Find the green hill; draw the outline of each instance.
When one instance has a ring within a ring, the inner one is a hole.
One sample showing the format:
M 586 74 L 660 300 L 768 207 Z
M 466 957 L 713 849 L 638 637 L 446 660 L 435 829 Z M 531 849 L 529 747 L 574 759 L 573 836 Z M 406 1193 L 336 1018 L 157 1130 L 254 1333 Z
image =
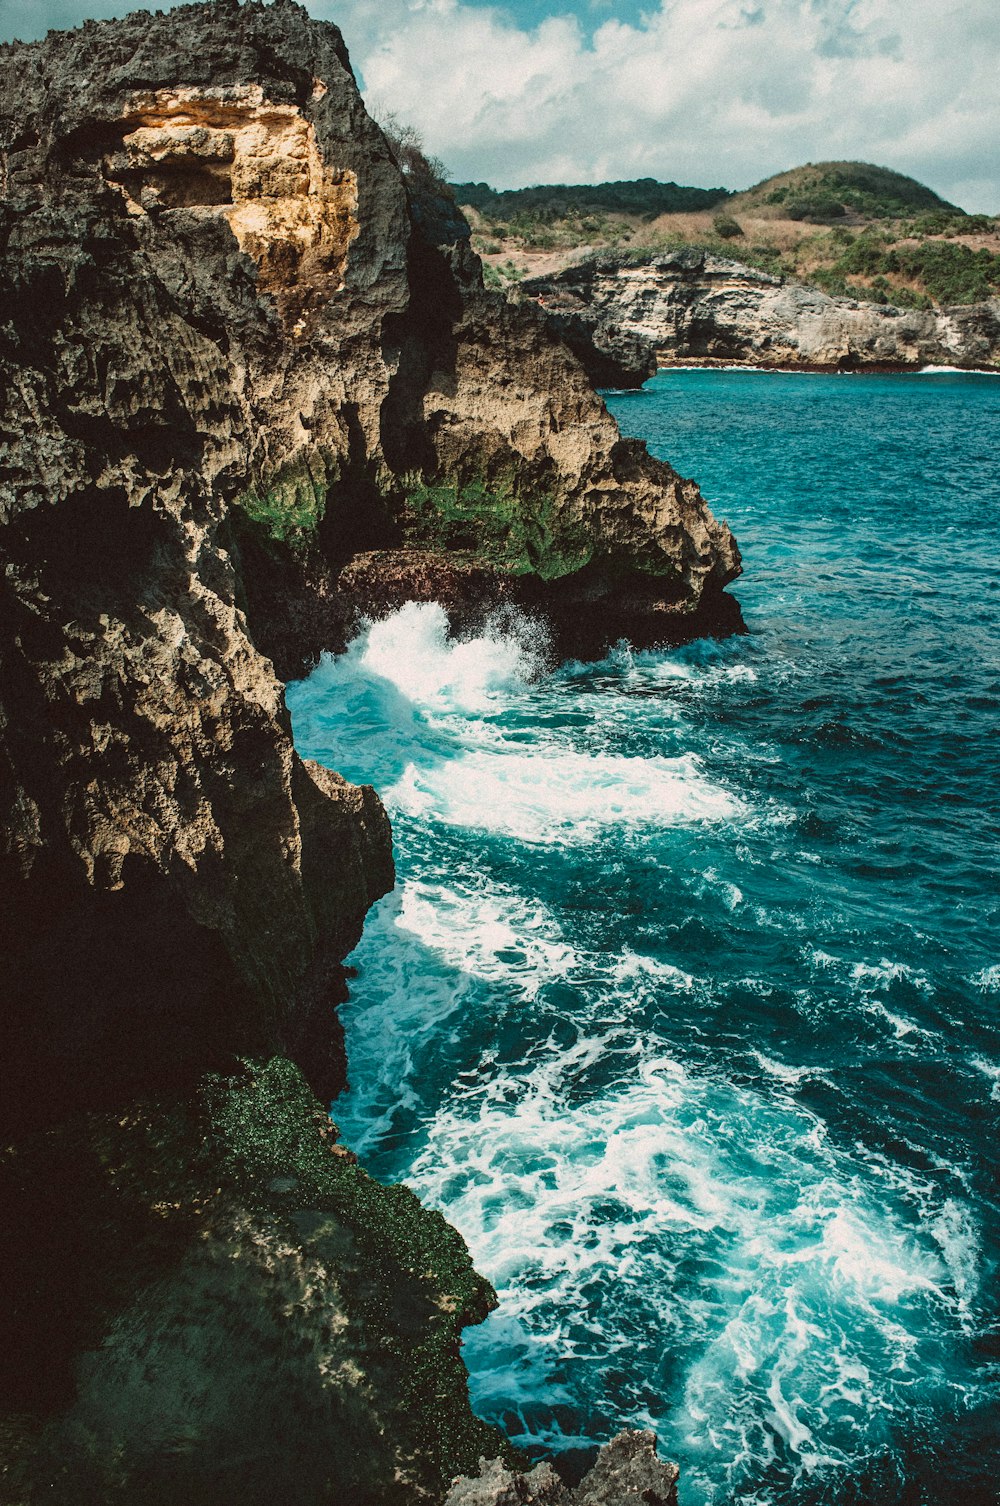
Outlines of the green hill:
M 932 190 L 912 178 L 889 169 L 862 162 L 835 161 L 805 165 L 773 176 L 730 199 L 726 207 L 734 214 L 753 213 L 814 223 L 830 223 L 843 218 L 890 219 L 909 218 L 921 212 L 940 212 L 950 215 L 961 215 L 965 212 L 944 200 Z
M 640 260 L 685 246 L 695 246 L 843 296 L 912 307 L 976 302 L 1000 294 L 1000 226 L 992 217 L 968 214 L 913 178 L 892 170 L 861 162 L 826 162 L 801 166 L 773 176 L 742 193 L 681 187 L 651 179 L 590 185 L 547 185 L 499 193 L 484 183 L 453 184 L 456 200 L 467 209 L 473 232 L 472 246 L 483 257 L 488 285 L 510 288 L 525 275 L 542 276 L 580 257 L 611 251 Z

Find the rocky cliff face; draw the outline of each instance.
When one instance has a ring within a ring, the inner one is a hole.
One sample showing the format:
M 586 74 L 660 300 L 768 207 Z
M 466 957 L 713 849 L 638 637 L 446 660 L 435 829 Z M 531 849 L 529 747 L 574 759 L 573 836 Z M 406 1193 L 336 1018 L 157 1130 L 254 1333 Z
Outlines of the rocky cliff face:
M 552 318 L 593 328 L 598 343 L 609 324 L 651 346 L 662 362 L 708 359 L 811 369 L 917 368 L 933 364 L 976 369 L 1000 367 L 1000 301 L 934 310 L 901 310 L 828 295 L 690 247 L 640 263 L 611 256 L 574 266 L 554 276 L 526 281 L 521 286 L 526 296 L 539 301 Z
M 462 219 L 427 185 L 408 184 L 360 100 L 339 32 L 294 5 L 218 1 L 0 48 L 0 554 L 0 788 L 6 833 L 0 880 L 5 921 L 4 1290 L 13 1307 L 0 1379 L 12 1500 L 178 1502 L 441 1500 L 452 1475 L 510 1450 L 469 1411 L 457 1335 L 493 1302 L 453 1231 L 401 1189 L 377 1188 L 342 1151 L 310 1086 L 327 1101 L 345 1082 L 334 1009 L 344 992 L 342 963 L 372 902 L 392 885 L 391 833 L 377 796 L 296 757 L 278 679 L 342 640 L 354 612 L 408 595 L 449 593 L 466 608 L 502 595 L 561 613 L 568 631 L 585 602 L 666 637 L 733 621 L 722 588 L 740 569 L 736 545 L 690 484 L 620 437 L 580 366 L 538 313 L 484 293 Z

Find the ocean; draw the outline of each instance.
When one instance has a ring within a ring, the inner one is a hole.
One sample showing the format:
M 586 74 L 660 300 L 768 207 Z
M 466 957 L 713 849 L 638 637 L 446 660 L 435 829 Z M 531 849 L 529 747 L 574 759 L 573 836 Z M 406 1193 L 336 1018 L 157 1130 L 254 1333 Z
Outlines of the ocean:
M 619 643 L 601 663 L 549 665 L 539 624 L 508 615 L 455 642 L 440 606 L 409 604 L 287 690 L 298 750 L 380 790 L 393 820 L 399 883 L 369 916 L 344 1010 L 352 1087 L 333 1107 L 345 1139 L 378 1178 L 405 1181 L 461 1231 L 501 1305 L 464 1343 L 475 1409 L 533 1454 L 559 1454 L 569 1472 L 624 1425 L 655 1428 L 662 1453 L 681 1464 L 681 1506 L 907 1506 L 995 1502 L 1000 1471 L 1000 1207 L 996 1126 L 1000 1102 L 1000 738 L 1000 378 L 949 374 L 872 377 L 699 370 L 662 372 L 639 393 L 607 396 L 620 425 L 699 484 L 741 542 L 746 573 L 735 585 L 749 634 L 646 653 Z

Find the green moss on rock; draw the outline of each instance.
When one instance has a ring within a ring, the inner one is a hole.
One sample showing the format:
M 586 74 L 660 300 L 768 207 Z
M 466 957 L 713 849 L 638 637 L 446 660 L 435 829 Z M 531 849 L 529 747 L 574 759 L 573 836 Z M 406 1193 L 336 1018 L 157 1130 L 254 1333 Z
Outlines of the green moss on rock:
M 301 1506 L 404 1506 L 441 1501 L 454 1474 L 476 1472 L 479 1456 L 517 1458 L 505 1439 L 472 1414 L 459 1349 L 461 1326 L 484 1317 L 496 1301 L 456 1232 L 404 1187 L 379 1185 L 337 1143 L 336 1131 L 292 1062 L 276 1057 L 207 1077 L 192 1100 L 144 1102 L 112 1115 L 90 1114 L 37 1137 L 0 1164 L 0 1186 L 10 1218 L 1 1275 L 19 1297 L 3 1366 L 9 1407 L 0 1420 L 8 1476 L 24 1506 L 43 1500 L 59 1506 L 177 1506 L 232 1506 L 294 1500 Z
M 275 542 L 297 548 L 305 547 L 313 540 L 325 513 L 330 489 L 340 475 L 336 457 L 324 451 L 300 454 L 267 477 L 249 487 L 237 496 L 235 504 L 252 524 L 256 525 Z
M 593 552 L 593 543 L 579 526 L 563 522 L 553 495 L 540 488 L 518 487 L 510 477 L 499 480 L 404 477 L 403 532 L 406 544 L 426 549 L 470 551 L 484 561 L 516 575 L 533 574 L 548 582 L 576 572 L 589 562 Z
M 247 1062 L 238 1078 L 209 1078 L 204 1094 L 222 1165 L 249 1203 L 273 1203 L 273 1194 L 267 1190 L 275 1181 L 294 1177 L 295 1205 L 331 1211 L 345 1222 L 368 1257 L 385 1269 L 393 1263 L 429 1284 L 437 1300 L 445 1301 L 457 1324 L 482 1321 L 497 1304 L 493 1290 L 474 1269 L 463 1239 L 438 1212 L 426 1209 L 408 1186 L 379 1184 L 360 1167 L 353 1156 L 336 1145 L 337 1132 L 316 1101 L 297 1067 L 285 1058 L 274 1058 L 263 1064 Z

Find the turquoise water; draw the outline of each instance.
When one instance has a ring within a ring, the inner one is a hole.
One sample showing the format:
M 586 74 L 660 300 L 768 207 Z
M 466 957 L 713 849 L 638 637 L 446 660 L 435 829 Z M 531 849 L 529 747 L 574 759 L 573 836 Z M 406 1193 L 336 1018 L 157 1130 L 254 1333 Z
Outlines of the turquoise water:
M 1000 964 L 996 726 L 1000 699 L 1000 488 L 996 467 L 1000 380 L 970 377 L 832 377 L 706 371 L 661 373 L 643 392 L 608 399 L 622 425 L 700 483 L 742 543 L 747 572 L 737 586 L 750 636 L 662 653 L 615 649 L 604 662 L 543 672 L 536 628 L 508 618 L 462 644 L 448 641 L 440 608 L 409 605 L 287 692 L 300 751 L 378 786 L 393 816 L 400 884 L 369 918 L 345 1015 L 353 1089 L 335 1105 L 345 1136 L 379 1177 L 406 1180 L 461 1229 L 502 1306 L 465 1344 L 476 1408 L 529 1449 L 578 1453 L 626 1424 L 655 1427 L 664 1454 L 681 1462 L 683 1504 L 890 1506 L 995 1500 L 1000 1389 L 996 1124 L 1000 1098 Z

